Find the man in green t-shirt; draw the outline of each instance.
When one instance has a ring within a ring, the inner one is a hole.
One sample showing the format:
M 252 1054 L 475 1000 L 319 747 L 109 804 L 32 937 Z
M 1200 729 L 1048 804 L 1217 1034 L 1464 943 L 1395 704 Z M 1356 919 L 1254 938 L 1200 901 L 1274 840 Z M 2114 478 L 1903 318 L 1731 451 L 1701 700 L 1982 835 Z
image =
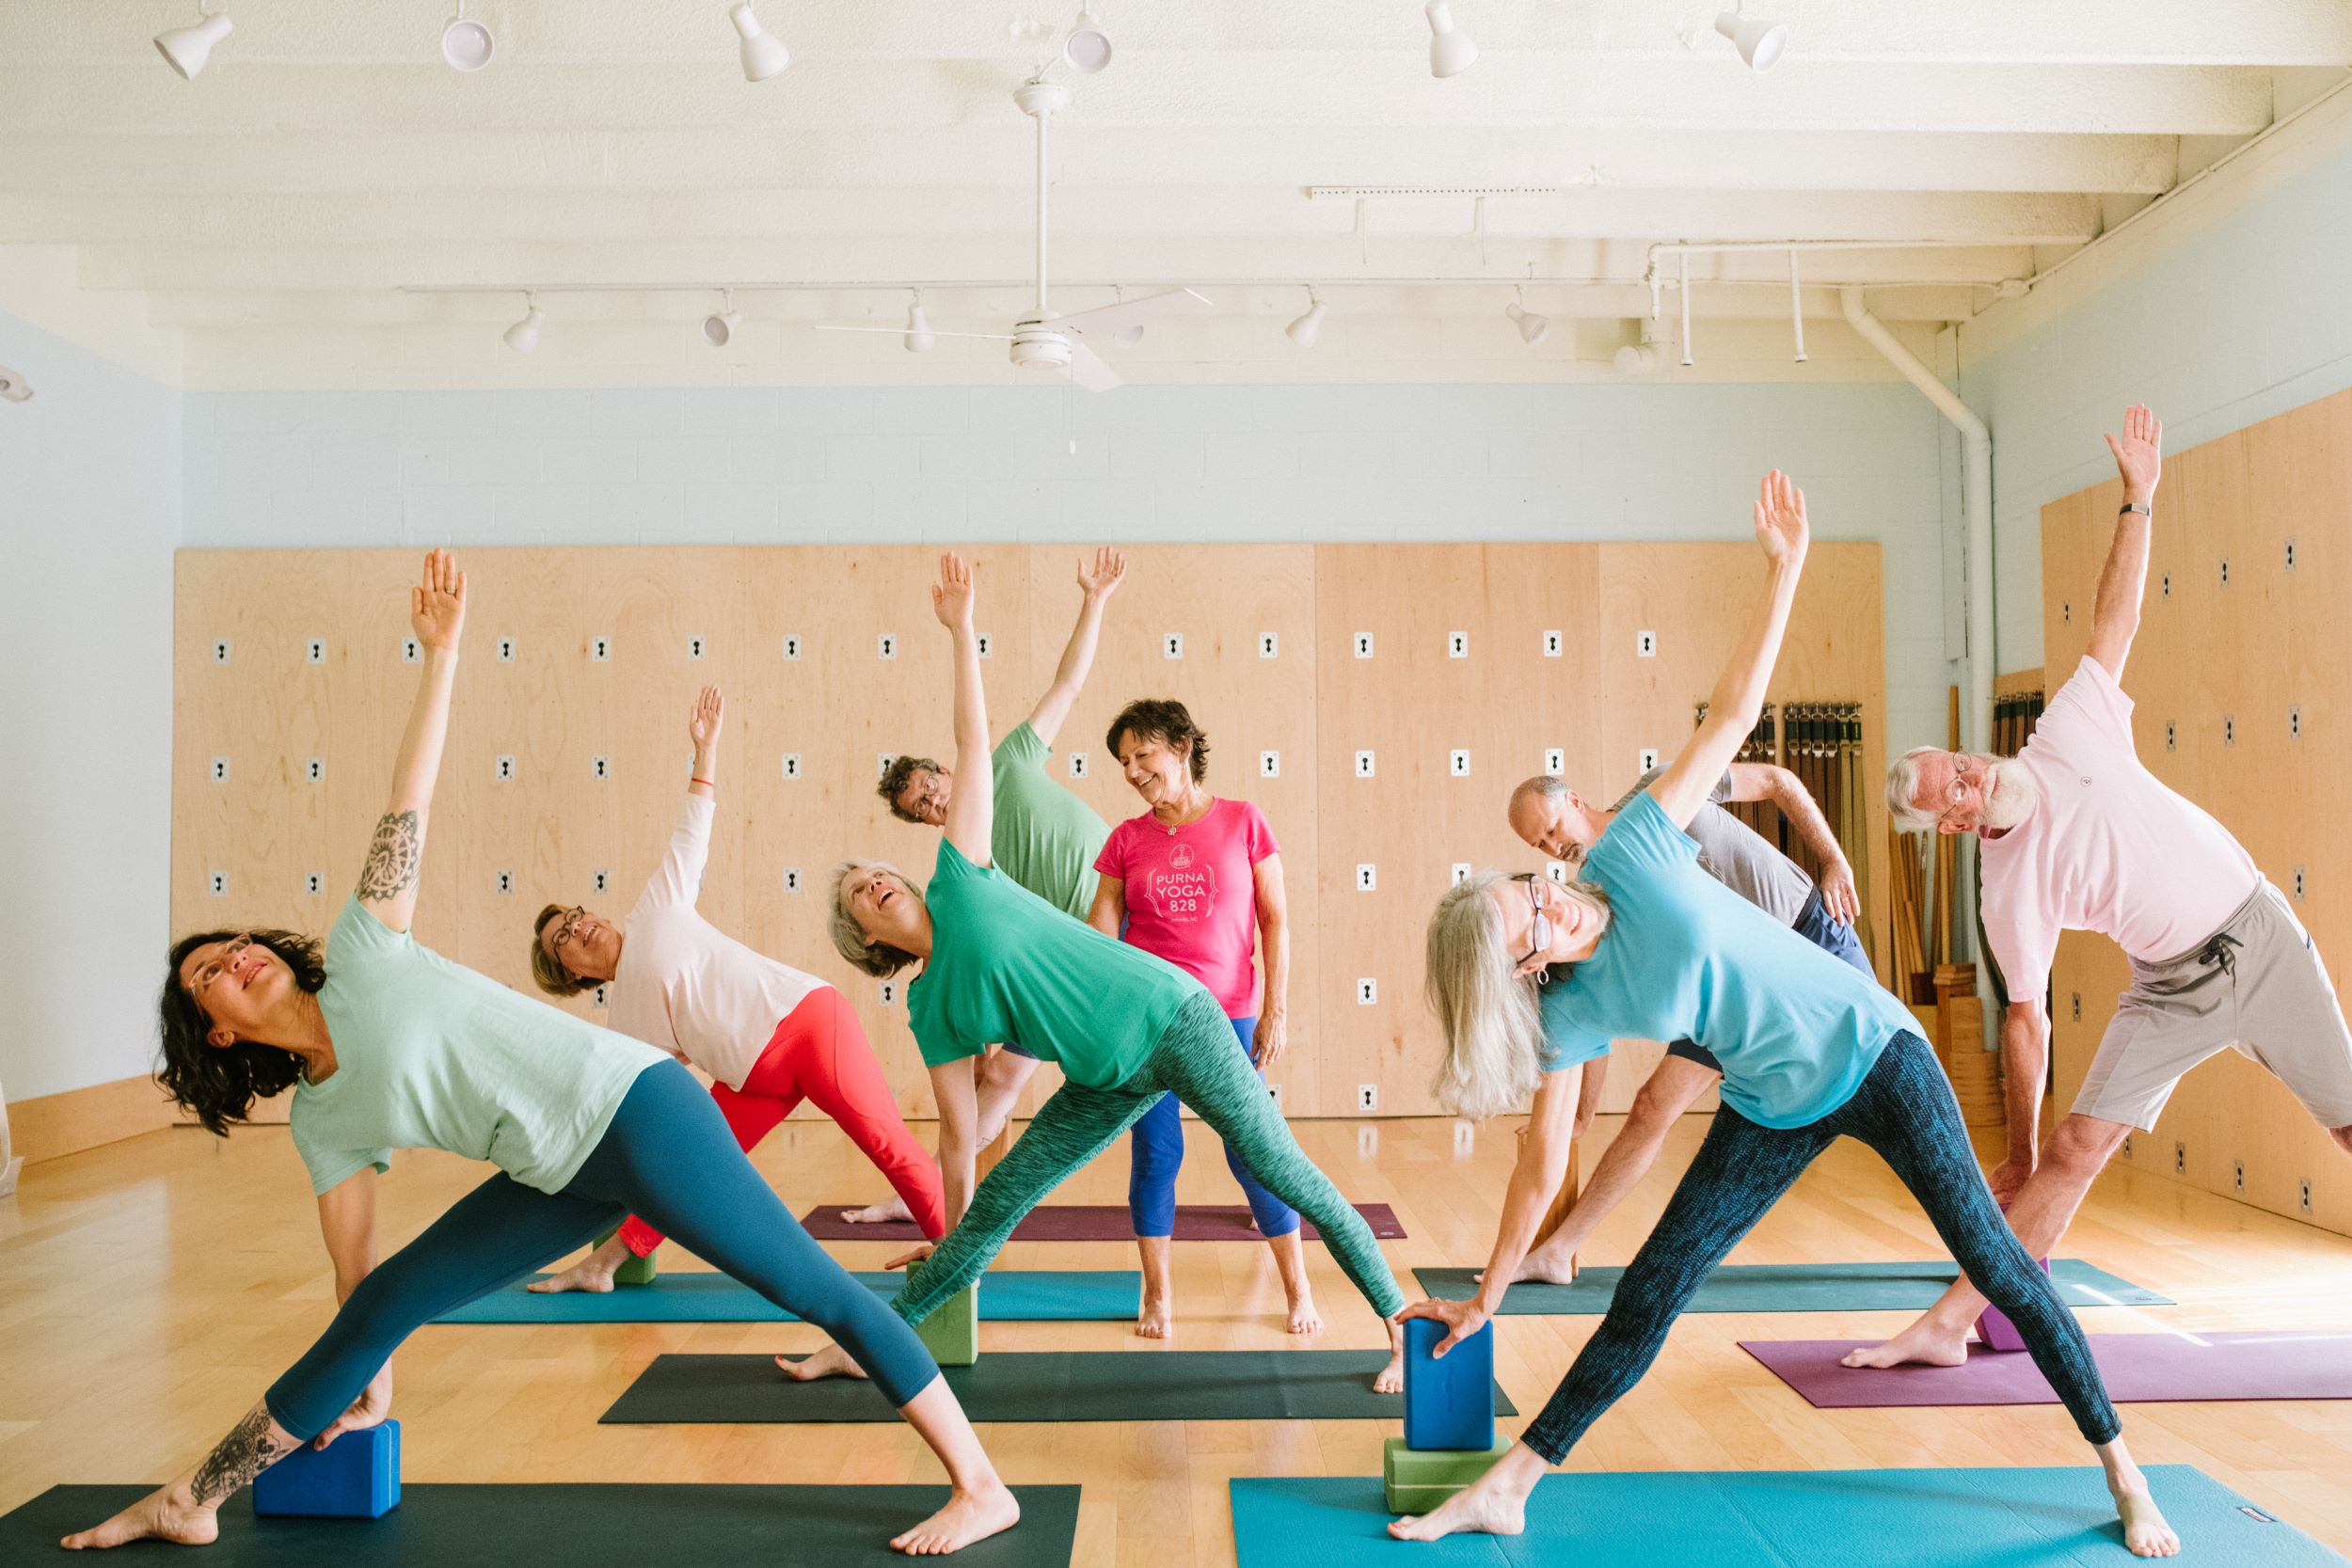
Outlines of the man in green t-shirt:
M 992 754 L 995 808 L 990 844 L 993 866 L 1015 882 L 1081 922 L 1088 918 L 1099 876 L 1092 867 L 1110 829 L 1085 802 L 1049 776 L 1045 768 L 1053 741 L 1080 694 L 1095 657 L 1104 603 L 1123 580 L 1126 564 L 1122 551 L 1106 546 L 1099 548 L 1090 570 L 1081 560 L 1077 573 L 1083 606 L 1052 683 L 1025 720 L 994 746 Z M 943 827 L 952 795 L 953 772 L 929 757 L 900 755 L 884 770 L 877 789 L 898 820 Z M 979 1073 L 977 1138 L 984 1149 L 997 1139 L 1019 1095 L 1037 1069 L 1037 1059 L 1014 1048 L 991 1052 Z M 896 1198 L 842 1214 L 851 1224 L 908 1219 L 903 1199 Z

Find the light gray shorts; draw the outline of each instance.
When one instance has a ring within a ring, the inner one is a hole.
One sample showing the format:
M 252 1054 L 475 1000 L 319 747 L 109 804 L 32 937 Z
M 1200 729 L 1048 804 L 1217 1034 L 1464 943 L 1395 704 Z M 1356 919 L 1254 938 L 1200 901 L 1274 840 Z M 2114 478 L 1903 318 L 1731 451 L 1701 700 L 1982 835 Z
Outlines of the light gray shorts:
M 2352 1036 L 2318 953 L 2283 895 L 2265 879 L 2199 949 L 2156 963 L 2132 959 L 2132 976 L 2073 1106 L 2074 1113 L 2151 1131 L 2182 1075 L 2221 1050 L 2233 1048 L 2277 1075 L 2324 1128 L 2352 1125 Z

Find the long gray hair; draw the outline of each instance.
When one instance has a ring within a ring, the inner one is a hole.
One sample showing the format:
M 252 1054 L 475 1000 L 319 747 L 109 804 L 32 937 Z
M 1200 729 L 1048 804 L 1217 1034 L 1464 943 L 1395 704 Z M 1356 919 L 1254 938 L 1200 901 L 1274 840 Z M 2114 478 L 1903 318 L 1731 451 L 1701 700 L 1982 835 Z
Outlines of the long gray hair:
M 883 942 L 871 942 L 850 911 L 844 890 L 848 877 L 858 870 L 870 869 L 887 873 L 900 881 L 918 900 L 925 890 L 889 862 L 851 858 L 835 865 L 833 878 L 834 894 L 827 929 L 841 958 L 865 974 L 886 979 L 915 960 L 915 956 Z
M 1443 1027 L 1446 1050 L 1431 1086 L 1439 1103 L 1454 1114 L 1478 1119 L 1512 1112 L 1526 1105 L 1539 1083 L 1543 1033 L 1534 980 L 1515 974 L 1518 957 L 1506 945 L 1502 916 L 1489 892 L 1511 879 L 1497 870 L 1484 870 L 1446 891 L 1430 920 L 1426 938 L 1425 988 L 1427 1001 Z M 1607 901 L 1599 887 L 1576 882 L 1562 890 L 1606 916 Z

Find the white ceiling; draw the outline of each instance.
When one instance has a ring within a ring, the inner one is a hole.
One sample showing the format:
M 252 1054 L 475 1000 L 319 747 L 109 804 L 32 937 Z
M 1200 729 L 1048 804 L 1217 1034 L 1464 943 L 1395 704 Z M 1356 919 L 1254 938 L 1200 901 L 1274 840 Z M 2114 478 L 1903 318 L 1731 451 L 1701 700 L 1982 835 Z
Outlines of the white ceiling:
M 1224 317 L 1153 329 L 1153 355 L 1275 336 L 1311 282 L 1327 286 L 1341 341 L 1392 342 L 1399 319 L 1457 342 L 1462 321 L 1515 348 L 1499 312 L 1513 278 L 1534 278 L 1530 306 L 1595 325 L 1557 335 L 1552 353 L 1605 355 L 1646 304 L 1648 246 L 1661 242 L 1866 241 L 1899 247 L 1805 255 L 1806 308 L 1834 335 L 1828 283 L 1877 283 L 1872 308 L 1894 321 L 1960 320 L 1994 297 L 1986 284 L 2028 277 L 2342 78 L 2352 64 L 2352 5 L 2341 0 L 1751 0 L 1791 30 L 1784 63 L 1756 77 L 1711 30 L 1706 0 L 1453 0 L 1481 56 L 1462 76 L 1433 80 L 1418 0 L 1102 0 L 1094 8 L 1119 53 L 1055 122 L 1053 256 L 1064 309 L 1107 300 L 1107 283 L 1198 282 Z M 195 19 L 195 0 L 7 0 L 0 4 L 0 244 L 77 246 L 77 280 L 187 334 L 192 379 L 419 374 L 445 356 L 492 354 L 520 298 L 415 290 L 548 288 L 546 364 L 639 364 L 685 348 L 713 294 L 646 293 L 654 285 L 739 284 L 749 325 L 731 361 L 889 369 L 907 359 L 891 338 L 818 338 L 814 319 L 897 321 L 907 296 L 850 288 L 760 294 L 755 284 L 1007 285 L 935 289 L 933 325 L 994 327 L 1020 312 L 1031 266 L 1032 126 L 1010 101 L 1076 0 L 764 0 L 762 23 L 793 50 L 790 70 L 764 85 L 743 80 L 723 0 L 471 0 L 499 51 L 478 75 L 450 71 L 436 49 L 455 0 L 227 0 L 236 29 L 194 83 L 170 73 L 149 39 Z M 1694 308 L 1738 345 L 1789 311 L 1786 253 L 1696 257 Z M 1309 188 L 1354 185 L 1549 192 L 1331 199 Z

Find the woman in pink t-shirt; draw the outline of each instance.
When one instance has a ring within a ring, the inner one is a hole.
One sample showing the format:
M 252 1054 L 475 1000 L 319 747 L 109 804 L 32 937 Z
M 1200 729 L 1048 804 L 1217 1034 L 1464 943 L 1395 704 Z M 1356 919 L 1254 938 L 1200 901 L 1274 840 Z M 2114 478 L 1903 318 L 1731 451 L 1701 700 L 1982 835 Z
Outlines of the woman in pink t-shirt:
M 1237 1045 L 1263 1071 L 1285 1049 L 1289 942 L 1279 847 L 1263 815 L 1249 802 L 1214 797 L 1204 788 L 1208 740 L 1181 702 L 1145 699 L 1129 705 L 1111 724 L 1105 741 L 1149 810 L 1115 827 L 1093 864 L 1101 876 L 1089 919 L 1095 927 L 1176 965 L 1198 979 L 1216 996 L 1234 1026 Z M 1164 1095 L 1133 1129 L 1130 1209 L 1141 1256 L 1144 1286 L 1138 1333 L 1148 1338 L 1171 1338 L 1173 1315 L 1170 1243 L 1184 1137 L 1177 1100 Z M 1227 1162 L 1248 1198 L 1258 1230 L 1268 1242 L 1286 1291 L 1291 1333 L 1311 1333 L 1322 1327 L 1305 1270 L 1296 1212 L 1267 1190 L 1229 1147 Z M 1268 971 L 1262 1004 L 1253 953 L 1262 942 Z

